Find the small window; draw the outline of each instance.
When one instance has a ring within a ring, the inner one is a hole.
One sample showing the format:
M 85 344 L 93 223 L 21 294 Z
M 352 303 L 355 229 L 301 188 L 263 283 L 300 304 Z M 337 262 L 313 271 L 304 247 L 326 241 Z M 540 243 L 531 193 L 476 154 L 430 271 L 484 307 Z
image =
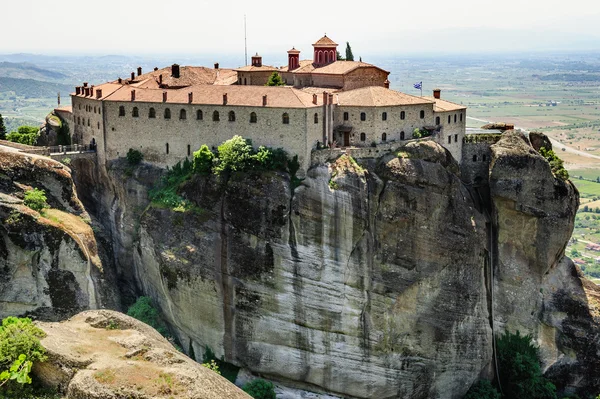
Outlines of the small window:
M 166 152 L 166 154 L 169 154 L 169 145 L 170 144 L 166 143 L 166 148 L 165 146 Z
M 288 113 L 284 113 L 282 116 L 282 123 L 285 124 L 289 124 L 289 117 Z
M 405 132 L 403 131 L 401 131 L 400 136 L 400 140 L 405 140 Z
M 81 120 L 79 116 L 77 119 L 77 124 L 80 125 L 81 125 Z
M 197 110 L 196 114 L 197 118 L 195 119 L 199 120 L 203 120 L 203 114 L 202 110 Z
M 247 80 L 248 79 L 244 78 L 244 85 L 247 85 Z
M 191 145 L 188 144 L 187 147 L 187 156 L 190 156 L 191 154 Z
M 101 108 L 98 108 L 98 114 L 101 114 Z
M 458 122 L 457 121 L 457 116 L 455 113 L 454 118 L 454 123 Z
M 343 120 L 345 121 L 349 120 L 349 114 L 348 112 L 344 112 L 343 115 Z
M 255 112 L 251 112 L 250 117 L 250 123 L 257 123 L 257 116 Z
M 214 111 L 213 114 L 213 121 L 219 121 L 220 119 L 219 113 L 218 111 Z
M 100 129 L 100 122 L 97 122 L 97 129 Z
M 384 132 L 382 135 L 382 142 L 386 142 L 387 138 L 387 134 Z
M 454 141 L 455 143 L 458 142 L 458 134 L 455 134 L 454 137 Z
M 179 118 L 180 120 L 184 120 L 187 119 L 187 113 L 185 109 L 181 109 L 179 114 Z
M 81 109 L 81 104 L 78 104 L 78 107 L 80 111 Z
M 387 119 L 387 112 L 383 112 L 382 115 L 382 121 L 386 121 Z
M 473 162 L 477 162 L 477 156 L 475 153 L 472 158 Z
M 365 112 L 361 112 L 360 116 L 360 120 L 362 121 L 366 121 L 366 114 Z
M 133 107 L 132 112 L 132 117 L 137 117 L 135 118 L 139 117 L 139 111 L 137 107 Z
M 423 110 L 421 110 L 420 113 L 420 118 L 423 119 L 424 119 L 425 115 L 425 111 Z
M 154 108 L 150 108 L 149 111 L 148 118 L 152 118 L 152 119 L 156 118 L 156 112 Z
M 236 119 L 235 112 L 233 111 L 229 111 L 228 116 L 228 121 L 230 122 L 234 122 Z
M 314 123 L 316 124 L 320 123 L 318 121 L 318 113 L 315 113 L 314 116 Z
M 451 123 L 451 117 L 452 116 L 448 115 L 448 123 Z
M 360 135 L 360 139 L 362 142 L 366 141 L 366 135 L 365 133 L 361 133 Z
M 463 119 L 463 115 L 461 112 L 460 116 L 460 120 L 462 123 Z
M 448 136 L 448 144 L 451 144 L 452 142 L 452 136 L 450 136 L 452 135 Z
M 92 112 L 96 113 L 97 112 L 97 108 L 98 107 L 94 106 L 94 111 Z
M 405 119 L 406 115 L 405 111 L 401 111 L 400 115 L 400 119 L 403 120 Z
M 484 162 L 487 161 L 487 156 L 484 154 L 482 157 L 482 159 Z
M 170 119 L 171 117 L 171 112 L 169 108 L 166 108 L 164 112 L 164 119 Z
M 125 116 L 125 108 L 124 106 L 120 106 L 119 109 L 119 115 L 120 117 Z
M 90 125 L 90 120 L 88 117 L 87 124 L 88 128 Z
M 440 117 L 438 117 L 440 116 L 436 117 L 435 124 L 438 125 L 440 124 Z

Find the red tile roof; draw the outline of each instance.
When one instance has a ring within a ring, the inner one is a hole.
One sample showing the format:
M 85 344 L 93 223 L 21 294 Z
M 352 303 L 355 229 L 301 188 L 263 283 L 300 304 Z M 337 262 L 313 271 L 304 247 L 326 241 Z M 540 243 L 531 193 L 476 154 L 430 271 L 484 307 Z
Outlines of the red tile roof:
M 410 95 L 378 86 L 370 86 L 352 90 L 339 92 L 335 96 L 337 104 L 341 106 L 396 106 L 403 105 L 426 104 L 432 104 L 433 101 L 420 97 Z
M 323 37 L 313 44 L 313 46 L 318 47 L 334 47 L 339 45 L 333 41 L 325 34 Z

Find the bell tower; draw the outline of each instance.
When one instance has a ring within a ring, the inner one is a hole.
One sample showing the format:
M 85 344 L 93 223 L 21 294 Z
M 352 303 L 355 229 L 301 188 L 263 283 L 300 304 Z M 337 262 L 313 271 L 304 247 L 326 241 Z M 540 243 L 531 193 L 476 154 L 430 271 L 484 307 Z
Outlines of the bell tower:
M 292 49 L 288 51 L 288 71 L 291 71 L 296 69 L 300 67 L 299 61 L 299 57 L 300 51 L 296 49 L 293 47 Z
M 313 44 L 314 50 L 313 64 L 317 67 L 324 66 L 336 61 L 337 59 L 337 46 L 339 45 L 325 35 L 323 37 Z

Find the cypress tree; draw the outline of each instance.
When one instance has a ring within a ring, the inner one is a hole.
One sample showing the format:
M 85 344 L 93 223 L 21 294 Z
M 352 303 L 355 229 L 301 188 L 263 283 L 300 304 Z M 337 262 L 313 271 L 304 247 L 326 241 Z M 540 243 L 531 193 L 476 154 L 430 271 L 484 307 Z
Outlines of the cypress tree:
M 349 43 L 350 42 L 347 42 L 347 46 L 345 51 L 346 53 L 346 60 L 349 61 L 354 61 L 354 58 L 351 47 Z
M 6 137 L 6 127 L 5 127 L 3 118 L 1 114 L 0 115 L 0 139 L 4 140 Z

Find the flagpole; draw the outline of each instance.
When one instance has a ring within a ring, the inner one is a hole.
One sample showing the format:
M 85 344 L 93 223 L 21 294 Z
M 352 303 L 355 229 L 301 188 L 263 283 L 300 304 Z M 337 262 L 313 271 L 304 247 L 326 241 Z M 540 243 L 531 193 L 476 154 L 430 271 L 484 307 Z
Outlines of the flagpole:
M 421 98 L 423 96 L 422 93 L 422 80 L 421 83 L 420 87 L 421 93 Z

